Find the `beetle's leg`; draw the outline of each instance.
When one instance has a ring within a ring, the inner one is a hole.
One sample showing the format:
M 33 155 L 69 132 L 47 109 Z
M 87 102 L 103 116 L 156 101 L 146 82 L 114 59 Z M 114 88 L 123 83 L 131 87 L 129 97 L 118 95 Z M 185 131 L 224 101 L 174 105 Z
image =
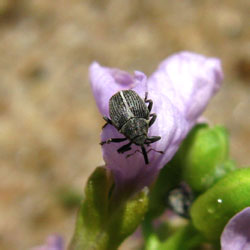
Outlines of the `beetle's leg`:
M 103 119 L 107 122 L 103 125 L 102 130 L 104 128 L 109 124 L 113 125 L 112 122 L 108 117 L 104 116 Z
M 148 108 L 149 112 L 151 112 L 153 104 L 153 101 L 151 100 L 147 100 L 148 104 L 149 102 Z
M 151 99 L 147 99 L 148 97 L 148 92 L 145 92 L 145 96 L 144 101 L 145 103 L 149 103 L 148 108 L 149 112 L 151 112 L 153 104 L 153 101 Z
M 146 140 L 146 144 L 150 144 L 155 142 L 161 139 L 161 137 L 159 136 L 151 136 L 153 137 L 148 137 Z
M 157 117 L 158 116 L 154 113 L 150 114 L 151 118 L 152 117 L 149 123 L 149 127 L 153 126 L 152 125 L 155 121 Z
M 145 164 L 148 164 L 149 163 L 147 153 L 144 146 L 141 146 L 142 151 L 144 158 Z
M 117 143 L 127 140 L 127 138 L 111 138 L 105 141 L 100 142 L 100 145 L 108 144 L 112 142 Z
M 133 142 L 129 142 L 129 143 L 124 145 L 117 150 L 118 153 L 123 153 L 127 151 L 131 150 L 131 147 L 130 147 L 132 143 Z

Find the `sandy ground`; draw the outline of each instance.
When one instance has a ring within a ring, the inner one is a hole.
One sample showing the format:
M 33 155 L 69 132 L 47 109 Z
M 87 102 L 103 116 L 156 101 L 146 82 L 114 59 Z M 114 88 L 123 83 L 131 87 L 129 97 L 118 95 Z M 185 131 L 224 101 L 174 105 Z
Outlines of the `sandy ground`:
M 249 114 L 250 100 L 250 61 L 249 4 L 248 0 L 206 0 L 202 1 L 194 0 L 173 1 L 169 0 L 144 1 L 138 0 L 75 0 L 71 1 L 31 0 L 0 0 L 0 250 L 24 250 L 41 243 L 47 235 L 56 232 L 60 233 L 68 243 L 73 231 L 77 203 L 87 177 L 96 166 L 103 164 L 99 143 L 99 136 L 103 122 L 94 102 L 88 81 L 88 68 L 91 62 L 95 60 L 105 65 L 131 71 L 140 70 L 150 75 L 162 59 L 175 52 L 182 50 L 190 50 L 207 55 L 221 58 L 225 74 L 225 80 L 222 89 L 209 106 L 205 114 L 212 124 L 225 124 L 231 135 L 231 154 L 240 166 L 250 164 L 250 118 Z M 136 249 L 136 242 L 129 238 L 120 249 Z

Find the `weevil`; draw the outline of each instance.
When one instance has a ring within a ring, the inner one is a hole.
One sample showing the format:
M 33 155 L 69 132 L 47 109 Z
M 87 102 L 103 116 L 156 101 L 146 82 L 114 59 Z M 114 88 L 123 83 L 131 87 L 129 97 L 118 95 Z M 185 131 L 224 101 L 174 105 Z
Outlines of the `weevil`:
M 116 151 L 119 153 L 124 153 L 131 150 L 131 145 L 134 144 L 141 147 L 142 153 L 144 158 L 145 164 L 148 164 L 149 162 L 147 153 L 152 150 L 153 150 L 159 153 L 164 153 L 161 151 L 157 151 L 151 148 L 148 152 L 146 151 L 145 147 L 161 139 L 161 136 L 148 136 L 148 129 L 152 126 L 158 116 L 154 113 L 151 113 L 153 101 L 147 98 L 148 94 L 146 91 L 144 101 L 134 90 L 123 90 L 118 92 L 111 97 L 109 101 L 109 114 L 110 118 L 104 116 L 103 118 L 106 122 L 103 128 L 109 124 L 115 127 L 119 132 L 125 136 L 124 138 L 111 138 L 107 140 L 100 143 L 102 145 L 112 143 L 117 143 L 129 140 L 129 143 L 122 146 Z M 128 157 L 139 151 L 137 149 L 134 153 L 127 156 Z

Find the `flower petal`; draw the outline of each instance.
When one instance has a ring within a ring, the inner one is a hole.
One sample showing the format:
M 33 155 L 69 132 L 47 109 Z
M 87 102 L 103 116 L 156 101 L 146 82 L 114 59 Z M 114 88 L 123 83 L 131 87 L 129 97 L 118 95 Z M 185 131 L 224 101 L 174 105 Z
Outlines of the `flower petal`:
M 51 235 L 46 239 L 46 243 L 44 245 L 38 246 L 35 247 L 30 250 L 62 250 L 64 249 L 63 244 L 63 240 L 61 236 L 55 235 Z
M 250 207 L 247 207 L 240 212 L 238 213 L 231 219 L 229 221 L 225 227 L 221 236 L 221 246 L 222 250 L 246 250 L 250 249 Z
M 166 59 L 159 65 L 158 69 L 149 79 L 149 90 L 159 91 L 163 92 L 178 109 L 185 115 L 186 119 L 192 121 L 197 119 L 203 111 L 211 97 L 214 95 L 219 88 L 223 79 L 223 75 L 221 67 L 220 60 L 216 58 L 210 58 L 197 54 L 189 52 L 180 52 Z
M 130 89 L 141 83 L 145 86 L 146 82 L 146 77 L 144 73 L 136 71 L 134 76 L 133 76 L 126 72 L 118 69 L 113 69 L 105 67 L 100 66 L 97 62 L 93 62 L 89 69 L 89 76 L 92 89 L 96 102 L 100 112 L 105 116 L 109 116 L 109 107 L 108 109 L 109 102 L 109 98 L 117 92 L 121 90 Z
M 163 151 L 164 155 L 152 150 L 148 153 L 149 161 L 149 165 L 145 165 L 142 154 L 137 152 L 132 156 L 127 159 L 128 154 L 132 153 L 139 149 L 138 146 L 132 145 L 132 150 L 123 154 L 118 154 L 117 149 L 129 142 L 117 143 L 112 143 L 103 145 L 103 156 L 107 167 L 111 169 L 115 177 L 117 186 L 123 187 L 128 185 L 133 189 L 140 189 L 150 184 L 159 171 L 173 156 L 178 149 L 181 142 L 195 123 L 208 103 L 210 99 L 218 89 L 223 78 L 219 60 L 214 58 L 207 58 L 201 55 L 188 52 L 181 52 L 170 57 L 161 63 L 157 70 L 148 80 L 143 73 L 136 71 L 133 76 L 123 71 L 103 67 L 96 63 L 93 63 L 90 68 L 90 79 L 95 98 L 100 111 L 103 115 L 108 116 L 108 103 L 111 96 L 120 90 L 129 89 L 134 89 L 143 99 L 146 91 L 149 98 L 153 100 L 153 106 L 152 113 L 157 113 L 157 118 L 155 122 L 149 130 L 149 136 L 161 136 L 161 139 L 149 146 L 155 150 Z M 102 141 L 112 138 L 125 138 L 113 126 L 109 125 L 103 129 L 102 137 Z

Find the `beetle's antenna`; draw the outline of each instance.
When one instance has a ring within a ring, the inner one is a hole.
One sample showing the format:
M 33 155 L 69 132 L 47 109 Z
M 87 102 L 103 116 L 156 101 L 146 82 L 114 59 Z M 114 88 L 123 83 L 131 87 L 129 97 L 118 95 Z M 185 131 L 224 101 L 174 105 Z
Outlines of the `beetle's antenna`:
M 151 150 L 152 151 L 162 154 L 165 153 L 163 151 L 159 151 L 152 148 L 150 148 L 147 152 L 148 154 Z
M 139 150 L 135 150 L 133 153 L 126 155 L 126 158 L 128 158 L 132 156 L 136 153 L 137 153 L 137 152 L 142 154 L 143 153 Z
M 145 164 L 148 164 L 149 163 L 147 153 L 144 146 L 142 145 L 141 147 L 144 158 L 145 162 Z
M 163 151 L 159 151 L 152 148 L 150 148 L 147 152 L 147 154 L 152 151 L 162 154 L 165 153 Z M 139 150 L 135 150 L 133 153 L 126 155 L 126 158 L 128 158 L 132 156 L 133 155 L 138 152 L 142 154 L 144 153 Z M 151 145 L 146 145 L 149 146 Z
M 133 155 L 138 152 L 143 154 L 145 162 L 147 165 L 149 163 L 147 153 L 147 151 L 146 151 L 144 146 L 141 146 L 142 152 L 140 150 L 136 150 L 131 154 L 129 154 L 125 157 L 127 158 L 132 156 Z

